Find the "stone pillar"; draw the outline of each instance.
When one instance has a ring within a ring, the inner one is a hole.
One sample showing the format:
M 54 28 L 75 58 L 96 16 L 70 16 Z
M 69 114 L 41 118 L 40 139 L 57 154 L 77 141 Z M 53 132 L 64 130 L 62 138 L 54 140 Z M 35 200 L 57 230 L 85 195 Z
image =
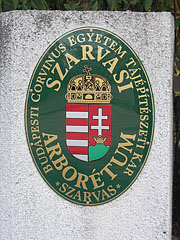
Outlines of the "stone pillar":
M 0 240 L 47 240 L 51 239 L 58 240 L 78 240 L 82 239 L 93 240 L 118 239 L 133 240 L 149 240 L 153 239 L 162 240 L 171 240 L 172 189 L 173 139 L 173 114 L 172 91 L 173 62 L 174 28 L 173 17 L 168 13 L 109 12 L 33 11 L 16 11 L 0 14 L 0 108 L 1 130 L 0 147 L 1 151 L 0 174 L 0 190 L 1 194 L 0 209 Z M 84 26 L 91 26 L 104 28 L 115 33 L 128 43 L 140 58 L 147 72 L 153 90 L 155 105 L 155 124 L 154 137 L 148 159 L 140 175 L 130 189 L 116 199 L 103 205 L 90 207 L 80 206 L 67 201 L 59 196 L 47 185 L 38 172 L 30 155 L 26 139 L 24 119 L 25 102 L 28 85 L 32 74 L 37 62 L 47 47 L 61 35 L 73 29 Z

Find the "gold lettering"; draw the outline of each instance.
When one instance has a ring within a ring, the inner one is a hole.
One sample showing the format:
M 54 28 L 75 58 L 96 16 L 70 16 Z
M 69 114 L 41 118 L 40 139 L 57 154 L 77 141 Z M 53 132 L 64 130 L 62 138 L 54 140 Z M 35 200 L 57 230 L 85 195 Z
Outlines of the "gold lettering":
M 107 64 L 111 66 L 110 67 L 106 69 L 111 73 L 112 73 L 118 61 L 118 58 L 116 57 L 114 58 L 109 60 L 109 61 L 102 63 L 105 67 Z
M 129 165 L 128 163 L 128 167 L 134 167 L 135 169 L 136 166 L 134 162 L 133 163 L 133 159 L 131 159 Z
M 63 178 L 68 181 L 73 181 L 77 176 L 77 172 L 75 168 L 71 166 L 67 166 L 69 167 L 64 168 L 62 174 Z M 67 178 L 66 175 L 67 172 L 71 170 L 73 170 L 73 172 L 72 176 Z
M 73 199 L 77 199 L 76 198 L 80 201 L 81 201 L 81 196 L 80 191 L 81 190 L 77 191 L 73 198 Z
M 61 82 L 57 80 L 53 80 L 52 82 L 52 78 L 48 78 L 46 82 L 46 86 L 49 88 L 51 88 L 57 85 L 57 87 L 53 90 L 58 91 L 59 91 L 61 87 Z
M 144 130 L 140 129 L 139 131 L 139 135 L 142 136 L 147 136 L 148 135 L 148 131 L 146 130 Z
M 95 59 L 91 52 L 93 51 L 93 47 L 90 45 L 81 45 L 82 51 L 82 56 L 81 60 L 88 60 L 88 58 L 89 56 L 89 59 L 94 60 Z
M 42 147 L 42 143 L 40 139 L 39 141 L 35 142 L 34 145 L 37 146 Z
M 135 160 L 133 159 L 138 159 L 139 161 L 140 163 L 141 161 L 141 160 L 143 156 L 144 155 L 137 154 L 139 153 L 134 152 L 133 155 L 132 159 Z
M 115 159 L 114 156 L 112 157 L 110 161 L 111 163 L 115 163 L 117 165 L 122 167 L 122 166 L 126 165 L 128 159 L 126 155 L 123 153 L 118 151 L 118 153 L 122 155 L 123 157 L 124 155 L 124 160 L 125 158 L 124 162 L 122 162 L 118 160 Z M 117 149 L 116 152 L 114 153 L 117 153 Z
M 146 123 L 140 122 L 140 127 L 141 129 L 144 128 L 148 129 L 148 122 Z
M 139 91 L 143 94 L 146 92 L 145 87 L 144 85 L 142 88 L 137 88 L 137 92 L 139 92 Z
M 68 165 L 68 161 L 64 155 L 63 153 L 62 156 L 56 160 L 54 161 L 52 161 L 52 162 L 54 166 L 58 171 L 62 170 L 63 167 Z
M 105 36 L 104 35 L 105 42 L 103 43 L 106 47 L 107 46 L 107 42 L 110 40 L 111 42 L 111 39 L 109 37 Z
M 100 199 L 100 194 L 101 192 L 99 190 L 97 196 L 95 192 L 91 192 L 92 196 L 94 196 L 94 197 L 98 202 Z
M 134 172 L 134 171 L 130 169 L 127 167 L 125 171 L 122 173 L 129 175 L 127 176 L 132 176 Z
M 31 131 L 32 133 L 37 132 L 39 132 L 39 126 L 35 126 L 37 127 L 31 127 Z
M 95 42 L 100 43 L 101 43 L 101 41 L 102 35 L 100 34 L 96 34 L 96 37 Z
M 140 107 L 140 114 L 146 113 L 147 115 L 149 112 L 149 111 L 148 107 L 144 108 Z
M 91 198 L 89 197 L 91 197 L 91 193 L 89 192 L 84 192 L 84 200 L 82 201 L 86 202 L 89 201 L 87 202 L 92 202 Z
M 113 52 L 117 53 L 120 57 L 120 58 L 124 58 L 122 57 L 128 52 L 126 51 L 122 51 L 121 53 L 122 47 L 123 46 L 119 46 L 119 48 L 118 48 Z
M 40 136 L 35 133 L 34 134 L 33 132 L 32 137 L 33 140 L 38 139 L 40 140 Z
M 113 77 L 115 82 L 119 84 L 123 82 L 124 80 L 129 79 L 129 74 L 126 70 L 122 70 L 119 75 L 119 79 L 117 80 L 116 78 L 117 74 L 114 74 Z
M 56 57 L 56 59 L 60 57 L 61 53 L 60 52 L 56 47 L 55 50 L 57 53 L 56 55 L 54 52 L 51 52 L 51 54 L 55 59 Z M 54 61 L 55 61 L 55 60 L 54 59 Z
M 43 170 L 45 173 L 46 174 L 54 169 L 52 167 L 49 163 L 48 165 L 45 166 L 47 167 L 43 167 Z
M 135 141 L 136 135 L 137 134 L 130 135 L 122 133 L 121 132 L 120 138 L 121 138 L 126 142 L 122 143 L 118 143 L 118 148 L 120 148 L 120 147 L 126 150 L 126 151 L 130 151 L 128 152 L 132 153 L 132 148 L 126 148 L 134 145 L 133 144 L 133 143 L 127 139 L 129 139 Z
M 65 193 L 67 189 L 65 188 L 68 188 L 68 184 L 67 183 L 63 183 L 61 187 L 60 186 L 59 191 L 62 191 L 60 192 Z
M 45 156 L 45 152 L 43 148 L 41 147 L 40 147 L 36 149 L 36 153 L 38 157 L 44 154 Z
M 107 189 L 112 197 L 114 195 L 116 194 L 116 189 L 114 189 L 112 185 L 109 185 L 107 188 Z
M 85 188 L 87 190 L 88 189 L 86 185 L 86 183 L 88 180 L 89 179 L 87 175 L 80 173 L 78 173 L 78 177 L 77 182 L 75 186 L 76 187 L 81 188 L 81 184 L 84 190 Z
M 39 159 L 40 162 L 42 159 L 45 159 L 45 161 L 40 163 L 42 164 L 41 165 L 47 164 L 48 160 L 46 156 L 44 156 L 40 158 Z
M 107 49 L 105 53 L 102 57 L 102 50 L 105 49 L 100 46 L 98 46 L 98 50 L 97 61 L 99 62 L 100 61 L 110 53 L 109 49 L 108 51 Z
M 54 74 L 55 73 L 55 69 L 56 69 L 59 76 L 61 80 L 62 81 L 63 81 L 69 70 L 66 68 L 65 69 L 65 73 L 63 74 L 60 66 L 59 63 L 56 63 L 54 67 L 51 72 Z
M 87 33 L 87 35 L 89 38 L 89 40 L 87 41 L 92 42 L 92 35 L 93 37 L 94 33 Z
M 102 184 L 98 185 L 98 182 L 101 182 L 101 178 L 100 177 L 96 177 L 96 176 L 100 176 L 100 173 L 95 173 L 89 176 L 89 179 L 90 177 L 94 186 L 93 190 L 94 189 L 96 189 L 101 187 L 104 186 L 104 181 Z
M 69 68 L 70 70 L 73 66 L 69 63 L 74 62 L 75 65 L 81 61 L 68 53 L 65 54 L 65 55 L 67 63 L 68 63 Z
M 70 46 L 72 46 L 76 44 L 77 44 L 77 43 L 74 38 L 74 35 L 71 36 L 67 38 L 69 40 Z
M 66 48 L 61 42 L 58 47 L 62 52 L 65 52 L 66 50 Z
M 102 190 L 102 200 L 105 200 L 105 196 L 107 198 L 110 198 L 110 196 L 103 188 Z
M 115 174 L 107 167 L 112 166 L 111 162 L 110 164 L 109 162 L 100 172 L 101 175 L 103 175 L 104 170 L 111 178 L 112 181 L 118 174 Z
M 31 100 L 36 103 L 40 101 L 40 94 L 36 94 L 32 93 L 31 96 Z
M 69 191 L 66 192 L 65 195 L 71 197 L 72 199 L 73 195 L 69 195 L 75 191 L 75 189 L 70 186 L 68 188 Z
M 141 80 L 134 81 L 136 87 L 139 87 L 140 84 L 140 86 L 144 85 L 143 79 L 139 79 Z
M 126 65 L 126 67 L 128 67 L 133 64 L 134 67 L 136 64 L 135 60 L 131 57 L 130 60 L 132 60 L 128 63 L 124 65 Z
M 123 93 L 121 92 L 128 89 L 132 89 L 133 87 L 133 85 L 131 81 L 129 84 L 122 86 L 123 87 L 118 86 L 118 89 L 119 93 Z
M 42 77 L 38 76 L 36 82 L 38 82 L 42 84 L 43 86 L 44 84 L 45 78 L 40 78 Z
M 112 41 L 112 42 L 109 47 L 110 49 L 115 50 L 115 47 L 119 44 L 113 40 Z
M 47 59 L 45 60 L 45 64 L 47 64 L 49 67 L 52 67 L 52 64 L 51 63 L 55 62 L 55 60 L 51 56 L 48 56 L 49 59 Z M 55 50 L 57 50 L 57 48 Z M 59 51 L 58 51 L 59 52 Z M 59 53 L 60 54 L 60 53 Z
M 61 148 L 58 142 L 57 144 L 50 147 L 46 147 L 47 152 L 50 153 L 49 156 L 50 160 L 52 160 L 52 159 L 56 154 L 57 156 L 61 155 L 62 151 L 61 152 Z
M 48 140 L 44 140 L 44 142 L 45 146 L 46 146 L 56 140 L 57 140 L 58 136 L 57 138 L 57 135 L 50 134 L 42 133 L 43 138 L 46 138 Z
M 81 43 L 85 41 L 85 38 L 83 32 L 81 35 L 80 33 L 77 37 L 77 41 Z M 81 36 L 81 40 L 80 38 Z

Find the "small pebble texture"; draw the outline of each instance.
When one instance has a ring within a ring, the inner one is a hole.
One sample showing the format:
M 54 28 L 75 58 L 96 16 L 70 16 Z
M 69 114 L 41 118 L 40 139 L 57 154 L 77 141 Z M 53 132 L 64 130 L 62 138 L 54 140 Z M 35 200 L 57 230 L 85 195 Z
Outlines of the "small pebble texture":
M 0 14 L 0 137 L 0 240 L 82 240 L 171 240 L 172 185 L 173 143 L 173 118 L 172 91 L 173 61 L 174 29 L 173 16 L 169 13 L 149 13 L 121 12 L 75 12 L 68 11 L 64 12 L 58 11 L 14 11 Z M 131 187 L 122 195 L 116 199 L 103 205 L 91 207 L 80 206 L 72 203 L 60 197 L 47 185 L 37 170 L 30 155 L 26 139 L 24 117 L 26 93 L 31 76 L 36 64 L 47 47 L 57 38 L 68 31 L 82 26 L 92 26 L 101 27 L 116 33 L 129 44 L 141 60 L 148 74 L 154 95 L 155 105 L 155 125 L 154 138 L 148 159 L 140 175 Z

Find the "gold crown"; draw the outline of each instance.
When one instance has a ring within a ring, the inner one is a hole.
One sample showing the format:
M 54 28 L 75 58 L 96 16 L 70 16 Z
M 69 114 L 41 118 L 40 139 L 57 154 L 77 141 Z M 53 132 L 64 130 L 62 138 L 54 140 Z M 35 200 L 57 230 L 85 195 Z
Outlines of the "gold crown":
M 101 136 L 96 137 L 98 138 L 94 137 L 93 138 L 97 145 L 98 144 L 104 144 L 105 140 L 106 142 L 107 137 L 104 138 Z
M 112 98 L 111 91 L 111 87 L 109 83 L 105 78 L 95 74 L 90 74 L 91 69 L 93 68 L 88 68 L 88 66 L 84 66 L 84 68 L 83 72 L 86 72 L 86 74 L 82 74 L 74 77 L 70 80 L 67 86 L 67 93 L 65 97 L 68 103 L 110 103 L 110 102 Z

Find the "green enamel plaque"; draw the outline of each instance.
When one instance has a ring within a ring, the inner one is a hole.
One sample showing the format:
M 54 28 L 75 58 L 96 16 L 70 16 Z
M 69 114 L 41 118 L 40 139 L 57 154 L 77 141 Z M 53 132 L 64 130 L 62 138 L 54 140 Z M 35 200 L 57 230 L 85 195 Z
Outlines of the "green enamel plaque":
M 152 142 L 154 125 L 154 108 L 152 90 L 145 69 L 136 54 L 127 43 L 115 34 L 104 29 L 93 27 L 84 27 L 67 32 L 50 45 L 37 64 L 31 78 L 27 94 L 25 113 L 26 134 L 31 155 L 38 170 L 49 186 L 58 194 L 71 202 L 83 205 L 97 205 L 106 203 L 118 197 L 130 187 L 140 173 L 147 159 Z

